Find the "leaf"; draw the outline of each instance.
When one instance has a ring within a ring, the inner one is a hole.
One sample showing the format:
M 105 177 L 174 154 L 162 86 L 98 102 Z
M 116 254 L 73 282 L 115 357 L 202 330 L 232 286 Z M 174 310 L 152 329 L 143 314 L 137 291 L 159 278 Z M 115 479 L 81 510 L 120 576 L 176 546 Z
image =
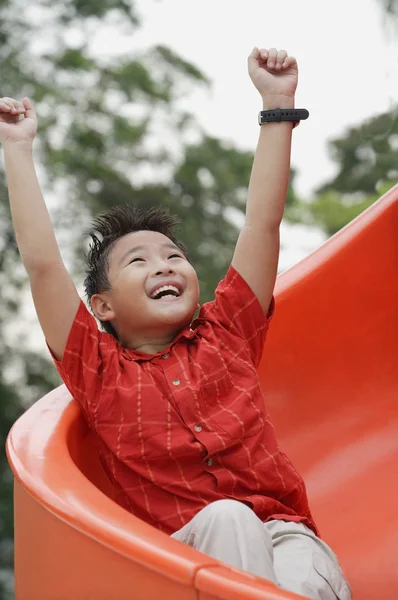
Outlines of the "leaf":
M 65 49 L 62 53 L 51 57 L 54 64 L 61 69 L 70 70 L 76 70 L 74 71 L 83 70 L 88 71 L 92 70 L 95 65 L 95 61 L 85 56 L 85 48 L 83 47 L 81 48 L 69 48 Z M 51 58 L 48 54 L 46 58 Z
M 191 79 L 203 83 L 208 84 L 211 82 L 208 78 L 200 69 L 189 62 L 183 59 L 169 48 L 162 45 L 157 45 L 154 49 L 155 54 L 166 63 L 173 67 L 177 71 Z

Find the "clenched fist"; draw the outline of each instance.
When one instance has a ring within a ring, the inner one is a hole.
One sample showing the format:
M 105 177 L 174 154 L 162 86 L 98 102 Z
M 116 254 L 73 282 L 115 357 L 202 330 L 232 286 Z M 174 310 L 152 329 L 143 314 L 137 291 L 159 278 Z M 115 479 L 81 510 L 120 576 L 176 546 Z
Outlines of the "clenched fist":
M 263 100 L 264 109 L 283 108 L 294 108 L 294 97 L 298 81 L 298 66 L 295 58 L 288 55 L 285 50 L 277 50 L 276 48 L 262 49 L 255 47 L 248 58 L 248 69 L 251 80 L 261 95 Z
M 37 118 L 33 106 L 30 101 L 26 98 L 21 102 L 12 98 L 4 97 L 0 99 L 0 142 L 4 145 L 14 143 L 24 143 L 31 144 L 37 132 Z

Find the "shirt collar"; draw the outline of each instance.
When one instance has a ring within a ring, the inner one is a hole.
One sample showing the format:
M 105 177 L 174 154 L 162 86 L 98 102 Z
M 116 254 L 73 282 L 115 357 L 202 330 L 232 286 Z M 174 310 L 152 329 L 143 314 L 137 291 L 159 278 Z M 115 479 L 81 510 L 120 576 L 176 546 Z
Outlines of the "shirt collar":
M 121 346 L 123 355 L 127 359 L 131 361 L 150 361 L 163 355 L 171 351 L 169 350 L 184 338 L 187 340 L 193 339 L 198 333 L 197 329 L 199 324 L 198 320 L 194 320 L 191 325 L 183 328 L 177 335 L 169 345 L 169 346 L 162 350 L 153 354 L 148 354 L 128 348 Z

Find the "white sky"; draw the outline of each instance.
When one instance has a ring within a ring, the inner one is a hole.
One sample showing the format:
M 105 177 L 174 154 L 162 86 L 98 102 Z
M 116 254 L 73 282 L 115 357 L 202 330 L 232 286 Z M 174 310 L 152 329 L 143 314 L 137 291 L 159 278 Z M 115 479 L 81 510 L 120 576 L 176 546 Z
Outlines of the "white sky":
M 343 134 L 347 129 L 378 113 L 388 110 L 398 101 L 398 45 L 393 43 L 395 31 L 392 27 L 383 27 L 383 14 L 376 0 L 283 0 L 200 0 L 137 0 L 143 25 L 131 39 L 106 28 L 99 33 L 91 47 L 96 55 L 109 56 L 158 44 L 165 44 L 201 69 L 212 81 L 212 91 L 198 91 L 183 100 L 183 105 L 194 113 L 209 134 L 231 141 L 240 148 L 255 150 L 258 134 L 257 114 L 261 106 L 260 96 L 247 75 L 247 56 L 254 46 L 284 48 L 297 58 L 300 72 L 295 106 L 309 109 L 310 117 L 294 131 L 292 151 L 292 166 L 298 170 L 294 188 L 304 197 L 310 197 L 318 186 L 334 175 L 335 167 L 328 155 L 327 141 Z M 281 271 L 295 264 L 324 241 L 325 237 L 319 230 L 298 225 L 293 226 L 283 222 L 281 230 L 282 249 L 279 266 Z
M 297 58 L 300 71 L 299 85 L 296 96 L 296 106 L 308 108 L 311 116 L 294 131 L 291 163 L 298 171 L 296 187 L 303 196 L 310 195 L 315 188 L 333 175 L 334 167 L 327 155 L 327 140 L 340 135 L 350 126 L 361 123 L 365 119 L 388 109 L 398 101 L 398 47 L 382 26 L 382 16 L 376 0 L 289 0 L 199 0 L 137 0 L 144 24 L 130 40 L 114 30 L 104 29 L 97 37 L 92 47 L 97 55 L 116 55 L 130 49 L 144 48 L 158 44 L 166 44 L 184 58 L 196 64 L 213 82 L 212 91 L 195 93 L 185 100 L 187 108 L 194 112 L 209 134 L 232 141 L 240 148 L 254 150 L 258 135 L 257 114 L 261 104 L 260 99 L 247 74 L 246 59 L 253 46 L 285 48 Z M 324 236 L 319 230 L 283 223 L 281 230 L 282 249 L 279 266 L 283 270 L 293 265 L 322 243 Z M 21 323 L 21 331 L 26 330 L 26 322 L 31 324 L 33 345 L 43 350 L 43 340 L 30 300 L 26 309 L 26 321 Z
M 155 44 L 165 44 L 203 70 L 213 82 L 212 92 L 198 92 L 185 101 L 210 134 L 233 141 L 241 148 L 254 149 L 258 134 L 257 115 L 261 101 L 247 74 L 246 59 L 253 46 L 285 48 L 298 59 L 300 74 L 295 106 L 308 108 L 311 117 L 294 132 L 291 164 L 298 169 L 297 190 L 306 196 L 333 174 L 334 169 L 327 153 L 327 140 L 343 133 L 349 125 L 358 124 L 368 117 L 388 109 L 397 100 L 398 60 L 398 46 L 392 44 L 393 35 L 382 28 L 382 14 L 376 0 L 283 0 L 200 0 L 140 0 L 138 4 L 144 25 L 131 40 L 113 34 L 111 45 L 108 31 L 96 38 L 95 53 L 116 53 L 129 48 L 145 47 Z

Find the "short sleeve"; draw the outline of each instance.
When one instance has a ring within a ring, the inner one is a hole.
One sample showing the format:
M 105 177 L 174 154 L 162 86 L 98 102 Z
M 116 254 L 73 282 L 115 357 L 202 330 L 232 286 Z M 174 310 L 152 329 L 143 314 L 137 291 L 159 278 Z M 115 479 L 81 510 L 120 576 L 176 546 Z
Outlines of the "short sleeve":
M 248 345 L 253 362 L 257 366 L 261 358 L 268 328 L 275 308 L 275 303 L 273 297 L 266 316 L 256 296 L 250 287 L 231 264 L 225 277 L 219 284 L 215 293 L 215 300 L 204 305 L 200 316 L 210 320 L 215 320 L 231 332 L 244 340 Z
M 56 367 L 61 377 L 71 394 L 81 405 L 86 414 L 90 417 L 97 408 L 96 403 L 100 397 L 103 380 L 104 371 L 109 371 L 109 365 L 112 361 L 112 357 L 117 353 L 118 342 L 109 334 L 101 332 L 98 328 L 96 319 L 90 314 L 82 299 L 72 325 L 62 360 L 58 362 L 48 344 L 47 345 Z

